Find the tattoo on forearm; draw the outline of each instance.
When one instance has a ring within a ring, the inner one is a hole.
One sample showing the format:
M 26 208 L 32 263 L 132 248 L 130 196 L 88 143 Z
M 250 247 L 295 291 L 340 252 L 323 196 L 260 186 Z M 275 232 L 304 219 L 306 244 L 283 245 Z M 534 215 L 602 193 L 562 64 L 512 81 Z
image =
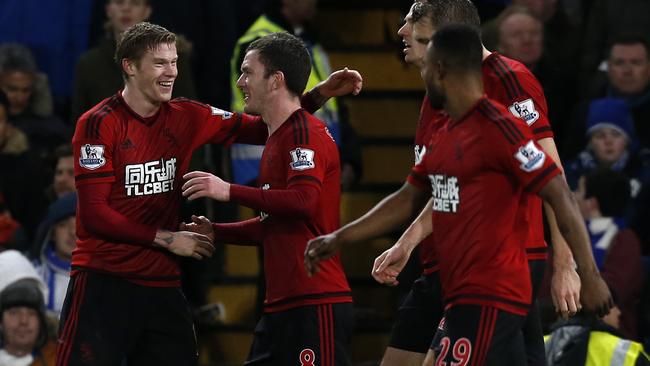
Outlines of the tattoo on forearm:
M 161 232 L 156 236 L 156 240 L 159 244 L 163 245 L 168 246 L 173 242 L 174 238 L 174 233 L 170 232 Z

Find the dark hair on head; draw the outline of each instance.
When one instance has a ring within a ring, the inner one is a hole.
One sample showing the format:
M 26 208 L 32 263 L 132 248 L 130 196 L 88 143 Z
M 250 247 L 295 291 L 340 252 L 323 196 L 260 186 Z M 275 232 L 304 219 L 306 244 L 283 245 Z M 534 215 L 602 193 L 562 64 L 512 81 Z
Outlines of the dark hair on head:
M 460 24 L 455 24 L 442 27 L 432 36 L 432 46 L 427 57 L 432 57 L 431 50 L 434 50 L 436 61 L 441 61 L 446 68 L 451 71 L 472 72 L 481 73 L 482 65 L 482 44 L 477 29 L 471 26 Z
M 416 1 L 412 8 L 412 14 L 411 19 L 412 23 L 416 23 L 423 19 L 427 16 L 431 21 L 433 8 L 429 2 L 423 1 Z
M 265 66 L 265 73 L 264 77 L 267 78 L 274 73 L 279 71 L 283 73 L 288 90 L 296 96 L 302 95 L 308 81 L 311 70 L 311 61 L 309 53 L 302 40 L 295 36 L 285 32 L 280 32 L 267 35 L 256 40 L 247 47 L 246 52 L 253 51 L 257 51 L 260 62 Z
M 639 44 L 643 46 L 646 52 L 646 59 L 650 59 L 650 40 L 645 36 L 641 34 L 635 33 L 622 33 L 615 36 L 609 44 L 608 51 L 608 58 L 612 57 L 612 51 L 615 45 L 634 45 Z
M 123 59 L 133 60 L 137 63 L 147 51 L 151 51 L 163 44 L 176 44 L 176 35 L 161 26 L 146 22 L 142 22 L 134 25 L 129 28 L 124 32 L 122 37 L 117 43 L 114 59 L 118 65 L 125 79 L 128 77 L 121 64 Z
M 585 190 L 585 198 L 589 198 L 593 197 L 597 199 L 601 214 L 607 217 L 620 217 L 625 215 L 631 198 L 631 190 L 629 178 L 621 172 L 612 170 L 604 167 L 600 167 L 588 173 L 584 176 Z
M 475 6 L 470 0 L 416 0 L 416 2 L 425 2 L 431 6 L 431 17 L 432 25 L 437 29 L 450 24 L 462 24 L 473 27 L 479 30 L 481 23 L 477 8 Z
M 60 159 L 60 158 L 73 156 L 72 144 L 66 143 L 56 147 L 53 152 L 53 154 L 56 160 Z
M 8 43 L 6 44 L 0 45 L 0 73 L 17 71 L 34 76 L 38 71 L 35 60 L 32 53 L 29 48 L 21 44 L 15 43 Z

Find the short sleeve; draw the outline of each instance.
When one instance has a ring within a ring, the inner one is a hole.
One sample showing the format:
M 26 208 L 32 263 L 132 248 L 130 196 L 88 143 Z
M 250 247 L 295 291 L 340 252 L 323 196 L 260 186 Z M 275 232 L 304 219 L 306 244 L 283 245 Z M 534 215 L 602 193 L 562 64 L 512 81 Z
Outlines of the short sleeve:
M 519 72 L 515 74 L 519 88 L 514 88 L 513 96 L 505 104 L 512 115 L 516 118 L 523 120 L 530 128 L 535 140 L 539 140 L 545 138 L 553 138 L 554 135 L 548 117 L 548 106 L 541 86 L 536 78 L 529 72 Z
M 490 113 L 490 117 L 484 125 L 483 133 L 485 142 L 489 144 L 484 150 L 488 165 L 497 170 L 501 170 L 510 175 L 528 191 L 536 194 L 552 178 L 561 173 L 553 161 L 535 140 L 530 130 L 519 120 L 513 118 L 505 113 L 499 116 L 498 111 L 489 105 L 482 109 L 485 114 Z
M 196 123 L 194 143 L 193 148 L 201 146 L 207 143 L 220 144 L 225 146 L 229 146 L 235 142 L 263 145 L 266 141 L 268 133 L 268 129 L 260 117 L 226 111 L 206 104 L 188 100 L 183 100 L 183 107 L 190 116 L 192 123 Z
M 293 137 L 285 139 L 283 146 L 283 153 L 284 164 L 288 165 L 287 176 L 287 188 L 294 184 L 308 184 L 313 185 L 320 189 L 330 166 L 334 163 L 339 164 L 338 159 L 336 146 L 333 140 L 328 141 L 324 139 L 329 137 L 314 133 L 301 134 L 298 130 Z M 301 135 L 306 138 L 300 138 Z
M 74 164 L 75 184 L 79 186 L 92 183 L 111 183 L 115 181 L 115 177 L 113 165 L 113 158 L 115 142 L 116 138 L 115 133 L 115 121 L 112 114 L 99 111 L 84 114 L 78 121 L 72 141 L 74 158 Z

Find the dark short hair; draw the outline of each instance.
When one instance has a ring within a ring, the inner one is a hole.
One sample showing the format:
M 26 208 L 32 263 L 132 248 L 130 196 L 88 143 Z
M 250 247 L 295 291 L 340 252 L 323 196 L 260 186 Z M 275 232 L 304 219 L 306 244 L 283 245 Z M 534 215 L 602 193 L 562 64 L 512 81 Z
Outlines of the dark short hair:
M 159 45 L 166 44 L 176 44 L 176 35 L 165 28 L 148 22 L 142 22 L 134 25 L 129 28 L 123 33 L 122 37 L 117 43 L 114 59 L 122 72 L 124 78 L 126 79 L 128 75 L 124 71 L 121 64 L 122 60 L 126 59 L 134 61 L 138 63 L 144 54 L 148 51 L 156 49 Z
M 418 23 L 422 19 L 428 16 L 430 21 L 432 17 L 433 7 L 429 2 L 423 1 L 416 1 L 412 9 L 412 17 L 411 19 L 413 23 Z
M 256 40 L 247 47 L 246 52 L 257 50 L 260 62 L 265 66 L 265 78 L 278 71 L 283 72 L 288 91 L 298 96 L 302 95 L 308 81 L 311 70 L 311 61 L 309 53 L 302 40 L 295 36 L 285 32 L 280 32 L 267 35 Z
M 618 35 L 613 38 L 609 44 L 607 57 L 611 58 L 614 46 L 621 45 L 635 45 L 639 44 L 643 46 L 646 52 L 646 58 L 650 60 L 650 42 L 647 37 L 640 34 L 630 33 L 624 33 Z
M 472 26 L 461 24 L 452 24 L 440 28 L 432 37 L 432 45 L 435 50 L 436 60 L 441 61 L 446 68 L 452 71 L 469 72 L 481 72 L 482 64 L 482 45 L 478 31 Z M 426 56 L 431 58 L 431 55 Z
M 597 199 L 601 214 L 607 217 L 620 217 L 625 215 L 631 198 L 631 190 L 629 178 L 622 172 L 612 170 L 604 167 L 600 167 L 586 174 L 584 178 L 585 188 L 585 198 L 589 198 L 593 197 Z
M 432 25 L 437 29 L 450 24 L 462 24 L 476 28 L 478 32 L 481 23 L 477 8 L 475 6 L 470 0 L 416 0 L 416 2 L 427 2 L 431 7 L 431 17 Z
M 60 158 L 69 157 L 73 156 L 73 149 L 71 144 L 70 143 L 66 143 L 58 146 L 54 149 L 53 154 L 53 155 L 55 159 L 55 164 Z

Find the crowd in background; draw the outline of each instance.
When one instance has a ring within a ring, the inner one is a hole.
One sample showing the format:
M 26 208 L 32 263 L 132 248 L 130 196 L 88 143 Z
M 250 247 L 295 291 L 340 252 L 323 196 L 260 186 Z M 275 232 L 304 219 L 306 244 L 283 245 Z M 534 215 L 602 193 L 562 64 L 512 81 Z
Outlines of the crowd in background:
M 192 0 L 183 2 L 143 0 L 47 1 L 3 1 L 0 26 L 0 252 L 0 270 L 0 313 L 18 303 L 27 305 L 36 320 L 32 345 L 41 349 L 34 357 L 48 357 L 47 318 L 57 319 L 66 291 L 71 252 L 74 247 L 76 200 L 72 152 L 70 142 L 77 118 L 94 105 L 118 91 L 123 83 L 120 70 L 113 60 L 116 41 L 122 31 L 138 21 L 149 20 L 179 34 L 179 74 L 174 86 L 174 94 L 228 109 L 231 105 L 231 78 L 240 71 L 231 67 L 238 40 L 261 14 L 282 18 L 277 12 L 279 0 L 222 1 Z M 650 340 L 650 224 L 650 28 L 650 3 L 641 0 L 485 0 L 476 2 L 483 19 L 483 37 L 487 48 L 526 64 L 543 85 L 551 121 L 569 185 L 575 192 L 588 228 L 598 266 L 618 299 L 617 303 L 621 313 L 618 328 L 627 339 Z M 341 151 L 347 151 L 349 174 L 343 188 L 353 186 L 361 174 L 359 142 L 345 120 L 344 106 L 340 106 Z M 193 160 L 194 167 L 230 178 L 237 162 L 230 163 L 228 151 L 206 146 Z M 232 207 L 201 201 L 185 208 L 185 219 L 194 212 L 218 219 L 233 217 Z M 284 0 L 296 6 L 297 15 L 307 2 L 312 5 L 311 14 L 303 14 L 304 30 L 298 35 L 315 45 L 318 30 L 308 26 L 316 1 Z M 187 292 L 195 307 L 204 306 L 203 288 L 198 284 Z M 189 273 L 201 272 L 201 264 L 187 266 Z M 405 14 L 412 1 L 400 1 Z M 3 335 L 4 348 L 10 339 Z M 3 332 L 12 329 L 3 323 Z M 30 258 L 28 264 L 17 258 Z

